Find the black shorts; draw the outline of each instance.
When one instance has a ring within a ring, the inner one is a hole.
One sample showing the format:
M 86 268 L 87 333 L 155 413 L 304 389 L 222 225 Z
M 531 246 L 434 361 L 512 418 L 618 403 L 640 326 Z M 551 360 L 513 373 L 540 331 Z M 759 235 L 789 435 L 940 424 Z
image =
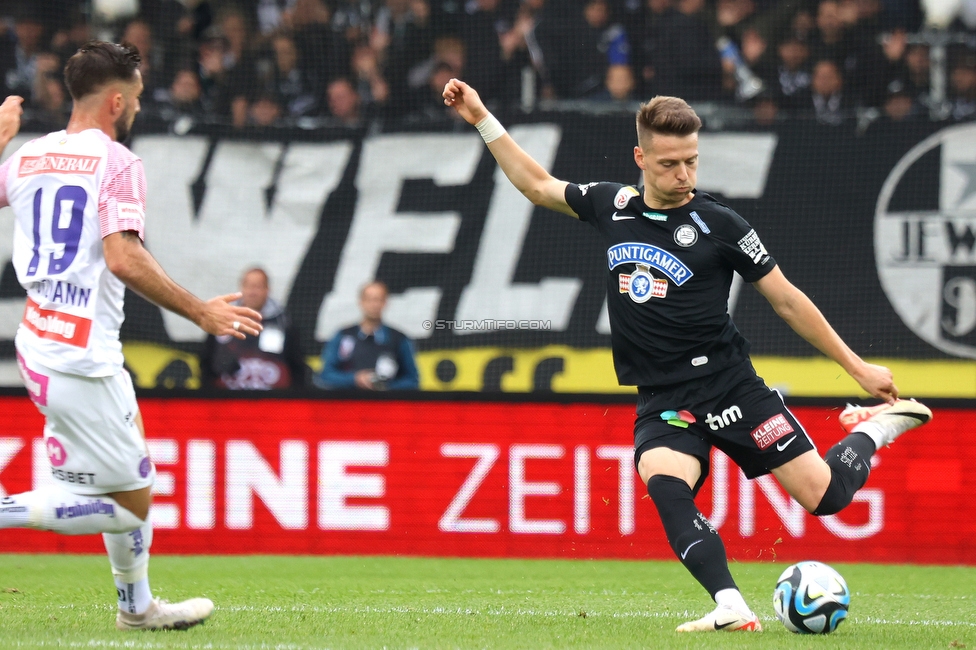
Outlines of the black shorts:
M 643 452 L 653 448 L 664 447 L 694 456 L 700 460 L 703 475 L 693 490 L 696 494 L 709 472 L 710 447 L 717 447 L 732 459 L 750 480 L 763 475 L 808 451 L 817 449 L 806 432 L 785 405 L 779 393 L 767 387 L 750 363 L 746 362 L 705 377 L 662 388 L 640 387 L 635 430 L 635 466 Z

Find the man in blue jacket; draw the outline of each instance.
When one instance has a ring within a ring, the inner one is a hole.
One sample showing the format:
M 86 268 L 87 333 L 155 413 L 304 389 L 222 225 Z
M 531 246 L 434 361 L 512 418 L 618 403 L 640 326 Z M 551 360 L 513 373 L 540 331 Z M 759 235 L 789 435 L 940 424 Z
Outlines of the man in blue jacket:
M 413 344 L 405 334 L 382 323 L 382 313 L 386 305 L 388 290 L 384 282 L 374 281 L 363 287 L 360 294 L 360 305 L 364 319 L 358 324 L 337 332 L 325 346 L 322 353 L 323 369 L 315 378 L 315 385 L 327 389 L 358 388 L 368 390 L 406 390 L 419 388 L 419 377 L 414 358 Z

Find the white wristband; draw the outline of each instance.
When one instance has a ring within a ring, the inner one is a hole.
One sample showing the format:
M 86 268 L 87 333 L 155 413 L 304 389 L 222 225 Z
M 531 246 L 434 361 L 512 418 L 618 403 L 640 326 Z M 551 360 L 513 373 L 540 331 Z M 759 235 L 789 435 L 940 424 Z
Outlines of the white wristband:
M 486 144 L 490 143 L 499 138 L 507 132 L 499 121 L 493 115 L 489 113 L 485 118 L 478 122 L 475 126 L 483 138 Z

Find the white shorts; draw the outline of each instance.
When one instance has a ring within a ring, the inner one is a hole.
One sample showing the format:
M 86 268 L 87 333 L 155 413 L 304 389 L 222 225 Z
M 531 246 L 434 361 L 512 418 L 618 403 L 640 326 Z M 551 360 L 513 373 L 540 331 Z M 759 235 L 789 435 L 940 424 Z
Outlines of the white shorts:
M 124 370 L 113 376 L 92 378 L 62 373 L 28 361 L 18 354 L 18 364 L 30 397 L 46 419 L 44 436 L 53 480 L 71 493 L 91 495 L 140 489 L 153 485 L 155 469 L 149 457 L 147 445 L 136 422 L 138 407 L 130 374 Z

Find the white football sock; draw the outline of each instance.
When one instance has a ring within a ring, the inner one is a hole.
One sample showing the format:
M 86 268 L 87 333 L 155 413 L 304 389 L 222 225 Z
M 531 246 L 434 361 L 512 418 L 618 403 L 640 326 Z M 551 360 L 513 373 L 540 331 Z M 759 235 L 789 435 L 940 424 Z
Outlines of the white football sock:
M 25 527 L 51 531 L 67 535 L 80 535 L 110 532 L 121 533 L 138 528 L 143 522 L 131 512 L 121 506 L 113 498 L 103 495 L 93 496 L 73 494 L 56 485 L 48 485 L 33 491 L 18 494 L 5 498 L 0 506 L 0 511 L 7 508 L 8 512 L 0 512 L 0 528 Z
M 877 450 L 880 450 L 884 445 L 884 432 L 881 426 L 875 422 L 866 421 L 858 424 L 852 429 L 851 433 L 861 433 L 868 436 L 874 443 Z
M 0 529 L 11 528 L 24 528 L 29 527 L 30 521 L 30 509 L 26 502 L 22 497 L 24 495 L 15 495 L 6 497 L 0 500 Z
M 147 520 L 141 527 L 127 533 L 107 533 L 102 535 L 112 569 L 118 596 L 118 609 L 135 614 L 141 614 L 149 608 L 152 598 L 148 577 L 149 549 L 152 543 L 153 533 L 151 522 Z
M 752 612 L 740 592 L 736 589 L 729 588 L 718 591 L 715 595 L 715 601 L 720 606 L 725 606 L 744 614 Z

